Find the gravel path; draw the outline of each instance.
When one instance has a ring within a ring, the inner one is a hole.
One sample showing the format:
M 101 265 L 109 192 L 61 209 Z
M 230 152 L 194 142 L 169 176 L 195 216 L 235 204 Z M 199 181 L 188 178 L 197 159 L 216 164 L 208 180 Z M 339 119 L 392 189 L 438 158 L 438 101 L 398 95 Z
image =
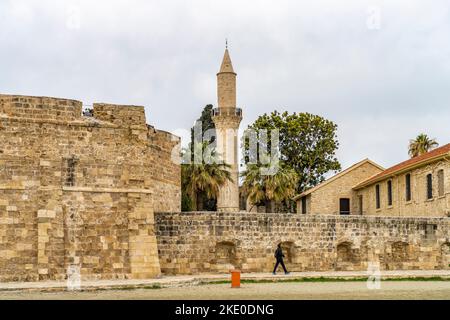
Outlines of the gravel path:
M 104 299 L 112 300 L 117 299 L 187 299 L 200 300 L 223 299 L 343 299 L 441 299 L 450 300 L 450 281 L 383 281 L 379 290 L 368 290 L 365 282 L 343 282 L 295 283 L 264 283 L 244 284 L 238 289 L 231 289 L 228 284 L 217 284 L 174 288 L 152 289 L 118 290 L 111 290 L 87 292 L 63 292 L 51 293 L 29 292 L 0 292 L 0 300 L 9 299 Z

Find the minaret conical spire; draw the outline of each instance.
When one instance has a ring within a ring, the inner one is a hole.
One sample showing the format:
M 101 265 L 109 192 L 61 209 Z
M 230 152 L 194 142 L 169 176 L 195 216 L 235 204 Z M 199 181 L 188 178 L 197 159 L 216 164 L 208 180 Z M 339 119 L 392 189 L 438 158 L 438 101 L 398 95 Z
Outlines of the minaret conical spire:
M 235 73 L 233 68 L 231 60 L 228 49 L 226 48 L 219 73 Z

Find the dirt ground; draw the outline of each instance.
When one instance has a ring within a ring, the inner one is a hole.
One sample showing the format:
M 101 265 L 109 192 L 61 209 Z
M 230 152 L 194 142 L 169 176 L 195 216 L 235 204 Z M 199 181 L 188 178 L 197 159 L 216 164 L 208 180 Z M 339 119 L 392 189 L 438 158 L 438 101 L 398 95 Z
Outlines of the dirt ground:
M 223 299 L 302 299 L 441 299 L 450 300 L 450 281 L 382 281 L 380 289 L 368 289 L 365 282 L 332 282 L 310 283 L 263 283 L 243 284 L 241 288 L 233 289 L 227 284 L 216 284 L 174 288 L 121 290 L 110 290 L 87 292 L 57 292 L 53 293 L 8 291 L 0 292 L 0 300 L 13 299 L 63 299 L 67 300 L 82 299 L 88 300 L 95 299 L 105 299 L 109 300 L 124 299 L 144 299 L 148 300 L 165 299 L 187 299 L 200 300 Z

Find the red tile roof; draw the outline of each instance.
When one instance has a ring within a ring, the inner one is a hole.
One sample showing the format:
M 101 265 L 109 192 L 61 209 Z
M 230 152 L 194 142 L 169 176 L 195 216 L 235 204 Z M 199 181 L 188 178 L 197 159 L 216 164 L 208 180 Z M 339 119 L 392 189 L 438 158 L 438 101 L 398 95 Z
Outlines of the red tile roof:
M 410 159 L 400 163 L 387 169 L 380 173 L 360 183 L 353 188 L 357 189 L 361 187 L 366 186 L 378 181 L 382 180 L 385 178 L 398 172 L 420 164 L 432 159 L 443 156 L 450 153 L 450 143 L 440 147 L 432 150 L 426 153 L 416 157 Z

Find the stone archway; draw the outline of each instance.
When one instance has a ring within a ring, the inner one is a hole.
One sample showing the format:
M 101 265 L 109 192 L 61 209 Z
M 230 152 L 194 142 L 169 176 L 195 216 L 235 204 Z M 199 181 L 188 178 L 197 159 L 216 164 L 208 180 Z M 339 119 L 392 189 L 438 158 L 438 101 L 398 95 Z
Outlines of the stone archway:
M 441 268 L 444 269 L 450 269 L 450 242 L 447 242 L 443 244 L 442 243 L 440 252 L 441 254 Z
M 337 258 L 338 262 L 351 262 L 352 260 L 352 253 L 351 246 L 352 244 L 353 243 L 345 241 L 347 242 L 343 242 L 337 245 Z
M 238 261 L 236 251 L 237 251 L 236 244 L 230 241 L 223 241 L 216 243 L 214 258 L 212 262 L 212 269 L 219 272 L 227 272 L 231 269 L 238 268 Z
M 283 253 L 285 257 L 284 258 L 284 262 L 287 264 L 291 264 L 294 262 L 295 258 L 295 246 L 294 242 L 290 241 L 280 242 Z
M 336 248 L 336 270 L 358 270 L 360 266 L 361 262 L 360 255 L 360 250 L 353 247 L 353 243 L 349 241 L 345 241 L 338 244 Z
M 410 260 L 410 247 L 409 243 L 402 241 L 396 241 L 391 244 L 390 249 L 390 253 L 388 250 L 385 256 L 385 264 L 387 270 L 405 270 L 409 268 L 408 263 Z
M 408 250 L 409 248 L 409 244 L 405 242 L 397 241 L 399 242 L 394 242 L 391 247 L 392 261 L 397 263 L 401 262 L 405 262 L 409 260 L 409 254 Z

